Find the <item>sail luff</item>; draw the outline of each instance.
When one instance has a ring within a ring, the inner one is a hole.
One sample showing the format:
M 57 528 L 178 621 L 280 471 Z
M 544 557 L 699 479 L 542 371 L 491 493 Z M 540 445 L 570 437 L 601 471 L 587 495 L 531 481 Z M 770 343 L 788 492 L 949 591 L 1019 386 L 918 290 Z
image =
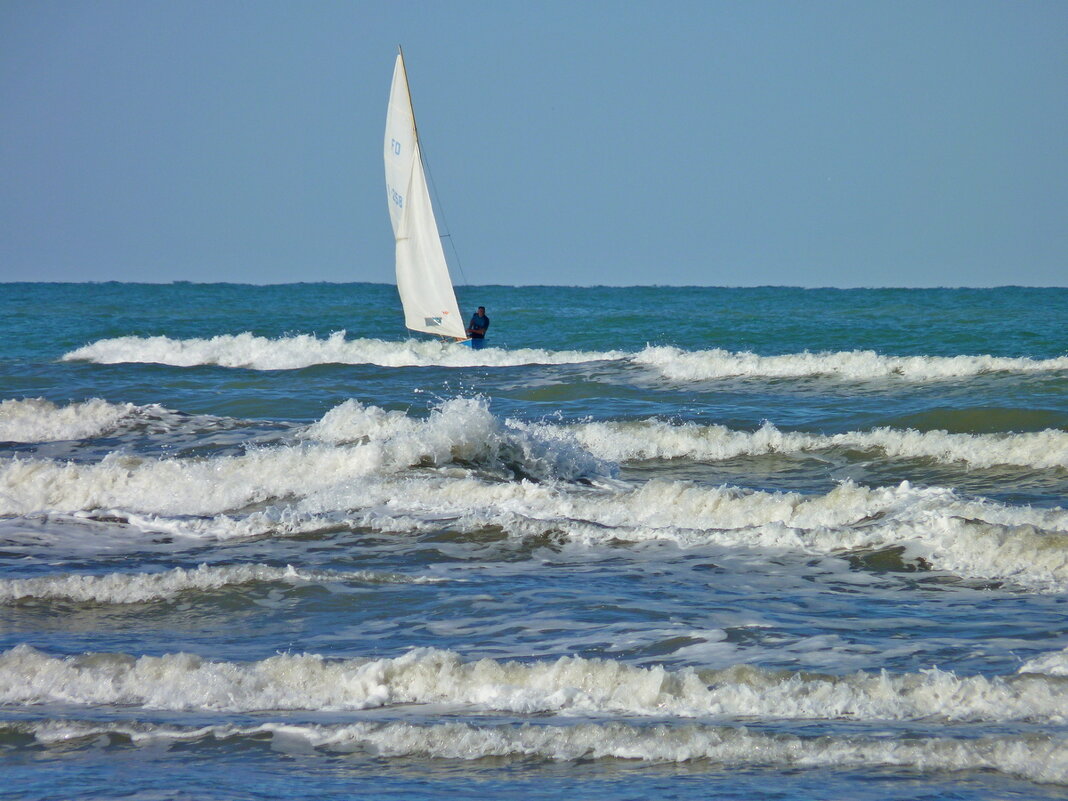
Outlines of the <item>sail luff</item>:
M 425 177 L 402 52 L 398 52 L 387 114 L 384 148 L 387 199 L 395 237 L 397 286 L 404 309 L 406 326 L 411 330 L 465 339 L 466 334 L 445 259 Z

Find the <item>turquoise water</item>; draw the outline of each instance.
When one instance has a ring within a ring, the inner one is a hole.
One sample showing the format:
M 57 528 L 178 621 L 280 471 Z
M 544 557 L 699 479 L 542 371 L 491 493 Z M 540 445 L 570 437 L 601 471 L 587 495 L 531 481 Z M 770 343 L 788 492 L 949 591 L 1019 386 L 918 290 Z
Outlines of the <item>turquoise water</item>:
M 10 790 L 22 798 L 174 797 L 261 798 L 443 797 L 478 792 L 490 797 L 679 798 L 1059 798 L 1068 784 L 1068 335 L 1068 289 L 844 290 L 673 288 L 461 287 L 461 309 L 485 305 L 492 323 L 485 351 L 406 337 L 392 285 L 4 284 L 0 300 L 0 755 Z

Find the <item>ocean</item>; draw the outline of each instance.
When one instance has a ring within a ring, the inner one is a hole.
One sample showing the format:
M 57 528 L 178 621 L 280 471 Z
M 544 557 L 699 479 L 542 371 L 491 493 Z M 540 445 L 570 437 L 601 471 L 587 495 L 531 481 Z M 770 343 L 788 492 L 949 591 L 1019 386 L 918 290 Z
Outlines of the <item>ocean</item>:
M 459 287 L 461 309 L 484 305 L 492 322 L 484 351 L 408 337 L 392 285 L 52 284 L 0 284 L 0 796 L 24 799 L 582 798 L 587 799 L 1064 799 L 1068 781 L 1068 289 L 904 289 Z

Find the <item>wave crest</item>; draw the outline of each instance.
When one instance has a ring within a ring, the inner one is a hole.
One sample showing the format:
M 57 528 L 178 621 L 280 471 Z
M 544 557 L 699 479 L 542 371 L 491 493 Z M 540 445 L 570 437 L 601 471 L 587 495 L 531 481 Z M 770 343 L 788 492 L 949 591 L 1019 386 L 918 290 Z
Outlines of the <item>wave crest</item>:
M 670 380 L 686 382 L 741 377 L 768 378 L 792 378 L 828 376 L 852 380 L 898 378 L 915 382 L 972 376 L 990 372 L 1034 372 L 1068 370 L 1068 356 L 1049 359 L 999 357 L 988 355 L 932 356 L 884 356 L 873 351 L 807 352 L 769 356 L 718 349 L 688 351 L 672 346 L 647 346 L 639 352 L 611 351 L 555 351 L 533 348 L 508 350 L 492 347 L 477 351 L 428 340 L 385 341 L 371 338 L 348 340 L 344 331 L 337 331 L 323 339 L 307 334 L 269 338 L 245 333 L 186 339 L 129 336 L 99 340 L 64 354 L 64 361 L 81 360 L 104 364 L 127 363 L 154 363 L 185 367 L 205 365 L 262 370 L 298 369 L 321 364 L 372 364 L 387 367 L 430 366 L 453 367 L 491 366 L 502 367 L 536 364 L 567 364 L 600 361 L 625 361 L 651 368 Z
M 1036 782 L 1068 784 L 1068 743 L 1046 735 L 1005 735 L 982 737 L 909 737 L 903 740 L 862 734 L 796 735 L 694 723 L 645 725 L 624 722 L 518 725 L 459 722 L 417 725 L 405 722 L 360 722 L 347 724 L 267 723 L 252 726 L 218 725 L 191 727 L 135 722 L 98 723 L 58 720 L 7 723 L 0 730 L 30 734 L 43 746 L 58 744 L 67 749 L 81 745 L 99 747 L 100 737 L 112 737 L 138 745 L 165 746 L 171 743 L 195 743 L 206 747 L 219 741 L 269 740 L 274 751 L 305 753 L 309 747 L 330 752 L 368 751 L 378 758 L 417 758 L 475 760 L 489 757 L 564 761 L 618 759 L 655 763 L 705 760 L 732 767 L 839 770 L 874 767 L 901 771 L 995 771 Z
M 140 657 L 99 653 L 59 658 L 22 644 L 0 654 L 0 702 L 20 704 L 69 703 L 82 705 L 121 704 L 155 709 L 241 712 L 302 709 L 324 711 L 371 709 L 396 704 L 443 704 L 474 711 L 525 714 L 624 714 L 640 716 L 694 718 L 713 716 L 819 720 L 907 720 L 926 717 L 945 721 L 1020 721 L 1062 723 L 1068 722 L 1068 688 L 1062 680 L 1047 676 L 963 677 L 934 669 L 913 674 L 857 673 L 845 676 L 807 675 L 745 666 L 706 671 L 631 666 L 618 661 L 569 657 L 532 663 L 502 662 L 487 658 L 466 663 L 454 652 L 420 648 L 396 658 L 328 660 L 313 654 L 282 654 L 252 663 L 210 661 L 187 653 Z
M 109 433 L 126 420 L 137 415 L 144 409 L 129 403 L 113 404 L 98 398 L 63 406 L 59 406 L 42 398 L 0 401 L 0 442 L 28 443 L 88 439 Z
M 428 340 L 411 340 L 392 342 L 375 339 L 347 340 L 345 331 L 337 331 L 323 339 L 307 334 L 270 338 L 257 336 L 247 332 L 234 335 L 220 335 L 206 339 L 173 339 L 165 336 L 147 337 L 130 336 L 99 340 L 67 353 L 61 359 L 65 361 L 88 361 L 101 364 L 132 363 L 153 363 L 184 367 L 204 365 L 261 370 L 289 370 L 324 364 L 371 364 L 388 367 L 431 366 L 454 367 L 489 366 L 515 366 L 531 364 L 563 364 L 622 358 L 625 354 L 533 349 L 505 350 L 491 347 L 476 351 L 465 347 Z
M 1034 433 L 974 434 L 880 428 L 830 435 L 782 431 L 769 422 L 754 432 L 732 430 L 720 425 L 676 424 L 654 419 L 637 422 L 601 422 L 577 424 L 571 427 L 543 426 L 548 435 L 557 432 L 574 437 L 594 455 L 613 461 L 660 459 L 688 459 L 698 461 L 719 461 L 749 455 L 805 453 L 840 448 L 882 452 L 892 458 L 922 458 L 944 463 L 964 463 L 974 467 L 990 467 L 998 465 L 1015 465 L 1039 469 L 1068 468 L 1068 432 L 1052 429 Z
M 634 362 L 651 367 L 670 380 L 685 382 L 737 377 L 794 378 L 829 376 L 852 380 L 867 380 L 897 378 L 913 381 L 925 381 L 964 377 L 993 372 L 1034 372 L 1068 370 L 1068 357 L 1039 360 L 1028 358 L 997 357 L 988 355 L 934 356 L 885 356 L 872 351 L 806 352 L 773 356 L 764 356 L 749 352 L 732 352 L 720 349 L 688 352 L 673 346 L 649 346 L 632 358 Z
M 0 579 L 0 603 L 31 599 L 120 604 L 131 604 L 171 599 L 190 591 L 204 592 L 254 583 L 316 583 L 354 581 L 366 583 L 422 583 L 441 580 L 424 577 L 412 577 L 400 574 L 369 571 L 344 572 L 298 569 L 291 565 L 281 567 L 259 564 L 220 566 L 202 564 L 195 568 L 177 568 L 157 573 L 112 573 L 101 575 L 78 574 L 17 579 Z
M 61 463 L 49 460 L 15 458 L 0 467 L 0 514 L 28 514 L 42 511 L 71 512 L 116 508 L 137 512 L 208 515 L 241 510 L 279 498 L 309 496 L 357 479 L 398 472 L 412 467 L 460 464 L 540 480 L 575 480 L 587 477 L 611 477 L 616 467 L 589 454 L 574 441 L 547 438 L 494 417 L 483 399 L 454 399 L 439 406 L 424 420 L 411 419 L 350 401 L 334 410 L 304 432 L 304 443 L 254 448 L 241 455 L 182 459 L 147 459 L 116 452 L 93 464 Z

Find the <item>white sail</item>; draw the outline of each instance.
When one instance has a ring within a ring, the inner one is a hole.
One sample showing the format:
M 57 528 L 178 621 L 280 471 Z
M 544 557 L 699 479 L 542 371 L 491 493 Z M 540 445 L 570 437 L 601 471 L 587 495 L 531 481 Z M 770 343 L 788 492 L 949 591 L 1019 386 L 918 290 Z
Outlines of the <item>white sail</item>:
M 397 57 L 388 107 L 384 146 L 387 199 L 396 242 L 396 268 L 397 284 L 405 315 L 405 325 L 412 330 L 451 337 L 466 338 L 465 326 L 460 314 L 441 243 L 424 173 L 403 58 L 400 52 Z

